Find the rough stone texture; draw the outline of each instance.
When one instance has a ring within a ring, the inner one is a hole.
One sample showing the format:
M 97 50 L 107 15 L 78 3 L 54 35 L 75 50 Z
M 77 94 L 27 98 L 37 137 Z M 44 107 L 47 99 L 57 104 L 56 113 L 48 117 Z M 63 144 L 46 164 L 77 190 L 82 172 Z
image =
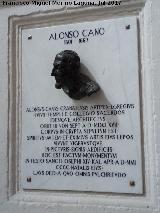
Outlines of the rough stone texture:
M 143 197 L 117 195 L 75 194 L 60 193 L 54 194 L 45 192 L 45 198 L 43 192 L 29 193 L 31 192 L 23 193 L 19 192 L 17 195 L 10 197 L 9 201 L 7 200 L 8 182 L 8 144 L 7 140 L 8 122 L 8 41 L 8 17 L 12 15 L 24 15 L 32 13 L 55 12 L 49 6 L 41 7 L 41 8 L 33 6 L 9 7 L 7 8 L 1 7 L 0 12 L 0 42 L 1 46 L 0 51 L 0 128 L 0 143 L 1 147 L 0 152 L 0 160 L 1 164 L 0 175 L 0 204 L 1 202 L 0 211 L 2 213 L 8 213 L 12 212 L 23 213 L 28 212 L 35 213 L 48 212 L 61 213 L 66 212 L 73 213 L 98 213 L 117 213 L 150 213 L 160 213 L 160 144 L 159 140 L 160 136 L 159 126 L 160 128 L 160 88 L 159 86 L 160 74 L 159 70 L 160 66 L 160 13 L 160 0 L 148 0 L 145 7 L 144 18 L 144 30 L 141 31 L 141 35 L 144 45 L 142 45 L 144 49 L 142 63 L 143 61 L 143 71 L 142 75 L 143 81 L 143 88 L 145 91 L 143 98 L 144 102 L 144 123 L 145 141 L 144 139 L 145 162 L 146 192 Z M 124 1 L 125 9 L 118 13 L 114 9 L 109 11 L 107 14 L 117 16 L 114 14 L 124 14 L 128 15 L 131 8 L 135 8 L 135 12 L 144 1 L 139 0 L 130 0 Z M 58 6 L 58 11 L 63 10 L 68 11 L 66 8 Z
M 1 134 L 0 141 L 1 149 L 0 153 L 1 171 L 3 173 L 0 173 L 0 200 L 2 203 L 4 199 L 5 200 L 7 196 L 7 177 L 6 179 L 7 173 L 7 147 L 7 125 L 8 119 L 7 121 L 8 107 L 8 76 L 7 71 L 8 67 L 7 62 L 8 61 L 7 56 L 7 50 L 8 42 L 7 37 L 8 37 L 7 33 L 8 29 L 7 24 L 3 24 L 6 23 L 7 23 L 7 17 L 2 16 L 0 23 L 1 22 L 0 26 L 1 25 L 3 25 L 3 27 L 0 27 L 0 41 L 1 47 L 3 50 L 0 54 L 0 101 L 0 136 Z
M 158 36 L 159 32 L 158 28 L 160 27 L 160 10 L 157 8 L 160 8 L 160 2 L 158 1 L 153 1 L 152 6 L 152 17 L 151 15 L 153 25 L 152 26 L 152 61 L 153 59 L 152 66 L 152 73 L 153 97 L 153 102 L 154 122 L 154 127 L 155 145 L 156 161 L 154 166 L 155 166 L 156 173 L 155 176 L 155 183 L 157 183 L 157 185 L 155 187 L 155 191 L 157 199 L 156 205 L 156 212 L 159 212 L 160 210 L 160 140 L 159 142 L 160 134 L 160 130 L 159 132 L 160 124 L 160 95 L 159 97 L 160 91 L 160 86 L 159 88 L 160 82 L 159 84 L 160 74 L 159 70 L 160 64 L 160 49 L 156 47 L 158 46 L 157 45 L 160 41 L 160 37 Z

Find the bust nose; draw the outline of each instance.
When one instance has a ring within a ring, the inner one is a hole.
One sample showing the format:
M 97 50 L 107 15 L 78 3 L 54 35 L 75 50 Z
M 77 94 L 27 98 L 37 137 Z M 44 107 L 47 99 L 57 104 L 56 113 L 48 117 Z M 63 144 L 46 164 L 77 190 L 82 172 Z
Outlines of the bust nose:
M 55 69 L 53 67 L 51 74 L 51 76 L 55 76 Z

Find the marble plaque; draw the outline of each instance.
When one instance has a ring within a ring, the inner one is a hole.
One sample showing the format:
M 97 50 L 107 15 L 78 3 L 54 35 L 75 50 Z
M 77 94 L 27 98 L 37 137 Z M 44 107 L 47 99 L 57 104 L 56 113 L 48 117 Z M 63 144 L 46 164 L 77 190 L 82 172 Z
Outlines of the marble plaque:
M 139 77 L 139 69 L 137 27 L 137 20 L 135 16 L 115 19 L 62 25 L 30 29 L 24 29 L 22 32 L 22 53 L 21 106 L 21 147 L 20 154 L 21 176 L 21 184 L 23 189 L 56 190 L 89 191 L 100 192 L 128 193 L 143 194 L 142 169 L 141 142 L 140 98 Z M 73 50 L 77 52 L 81 59 L 81 71 L 88 75 L 99 84 L 101 90 L 92 96 L 84 98 L 80 100 L 73 100 L 66 95 L 62 90 L 55 89 L 55 81 L 51 74 L 54 58 L 61 50 Z

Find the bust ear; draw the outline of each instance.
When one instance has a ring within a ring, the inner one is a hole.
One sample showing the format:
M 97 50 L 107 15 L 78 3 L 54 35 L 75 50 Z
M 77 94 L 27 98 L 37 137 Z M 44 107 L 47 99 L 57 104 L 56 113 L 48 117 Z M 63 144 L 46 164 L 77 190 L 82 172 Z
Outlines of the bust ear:
M 74 63 L 74 69 L 77 74 L 81 73 L 80 72 L 80 64 L 81 63 L 78 62 Z
M 73 60 L 69 58 L 67 62 L 69 65 L 73 64 Z

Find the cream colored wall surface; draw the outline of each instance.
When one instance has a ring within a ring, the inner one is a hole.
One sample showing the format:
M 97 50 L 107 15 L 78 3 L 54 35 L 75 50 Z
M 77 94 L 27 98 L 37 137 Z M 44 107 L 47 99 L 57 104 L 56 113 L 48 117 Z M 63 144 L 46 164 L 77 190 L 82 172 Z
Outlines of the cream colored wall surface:
M 52 7 L 50 6 L 35 6 L 31 4 L 28 6 L 3 6 L 1 0 L 0 15 L 0 213 L 7 213 L 14 212 L 23 213 L 27 212 L 36 213 L 46 212 L 63 213 L 81 213 L 117 213 L 149 213 L 160 212 L 160 144 L 159 140 L 160 136 L 160 100 L 159 96 L 160 92 L 160 88 L 159 84 L 160 74 L 159 70 L 160 64 L 160 0 L 123 0 L 120 7 L 72 7 L 67 7 L 63 4 Z M 57 25 L 63 23 L 69 23 L 108 19 L 127 16 L 137 16 L 139 27 L 139 44 L 140 66 L 142 93 L 142 105 L 144 141 L 142 144 L 143 150 L 144 195 L 134 195 L 104 193 L 70 192 L 64 191 L 60 192 L 54 191 L 36 191 L 24 190 L 21 188 L 20 179 L 19 158 L 20 154 L 19 149 L 20 145 L 19 140 L 19 130 L 21 125 L 18 112 L 19 104 L 19 91 L 21 72 L 20 56 L 21 40 L 21 33 L 23 28 L 42 26 Z

